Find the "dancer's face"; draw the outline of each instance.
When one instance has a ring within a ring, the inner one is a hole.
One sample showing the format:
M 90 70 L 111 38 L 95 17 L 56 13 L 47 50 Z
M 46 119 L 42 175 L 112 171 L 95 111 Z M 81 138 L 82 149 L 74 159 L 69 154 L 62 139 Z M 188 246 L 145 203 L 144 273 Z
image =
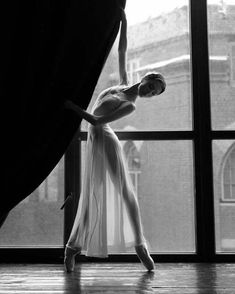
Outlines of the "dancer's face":
M 156 79 L 149 79 L 143 78 L 140 84 L 139 83 L 138 91 L 138 95 L 141 97 L 151 97 L 157 95 L 159 95 L 162 91 L 162 85 L 161 81 L 160 81 Z

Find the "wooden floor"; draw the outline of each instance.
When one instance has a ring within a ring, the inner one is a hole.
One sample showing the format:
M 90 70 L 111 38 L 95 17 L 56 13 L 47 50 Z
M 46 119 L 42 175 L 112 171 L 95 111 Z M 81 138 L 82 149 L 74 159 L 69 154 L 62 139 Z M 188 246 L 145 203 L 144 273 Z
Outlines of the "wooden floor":
M 235 294 L 235 264 L 208 264 L 192 263 L 178 264 L 166 263 L 156 264 L 156 271 L 152 273 L 147 273 L 140 263 L 105 263 L 89 263 L 77 264 L 74 272 L 69 274 L 64 272 L 63 265 L 59 264 L 0 264 L 0 294 L 15 293 L 28 293 L 32 294 L 37 293 L 87 293 L 121 293 L 126 294 L 137 293 L 141 294 L 150 293 L 193 294 Z

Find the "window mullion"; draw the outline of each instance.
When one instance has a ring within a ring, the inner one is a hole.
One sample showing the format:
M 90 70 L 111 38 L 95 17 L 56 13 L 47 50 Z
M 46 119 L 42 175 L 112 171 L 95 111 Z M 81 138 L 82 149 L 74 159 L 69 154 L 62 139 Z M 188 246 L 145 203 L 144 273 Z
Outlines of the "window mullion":
M 66 244 L 70 234 L 75 217 L 78 205 L 80 195 L 81 183 L 81 140 L 76 138 L 80 138 L 79 134 L 81 133 L 79 129 L 77 134 L 72 141 L 65 154 L 65 167 L 64 171 L 65 183 L 65 187 L 64 194 L 65 200 L 67 199 L 66 204 L 64 208 L 64 244 Z M 69 199 L 66 198 L 70 197 Z
M 191 54 L 192 58 L 191 62 L 192 70 L 193 111 L 194 115 L 193 122 L 194 122 L 195 140 L 195 162 L 196 184 L 196 212 L 197 234 L 197 252 L 202 261 L 213 261 L 215 257 L 215 238 L 214 215 L 213 175 L 212 168 L 212 152 L 211 129 L 210 96 L 209 64 L 208 55 L 208 42 L 207 19 L 207 1 L 205 0 L 190 1 L 191 33 Z

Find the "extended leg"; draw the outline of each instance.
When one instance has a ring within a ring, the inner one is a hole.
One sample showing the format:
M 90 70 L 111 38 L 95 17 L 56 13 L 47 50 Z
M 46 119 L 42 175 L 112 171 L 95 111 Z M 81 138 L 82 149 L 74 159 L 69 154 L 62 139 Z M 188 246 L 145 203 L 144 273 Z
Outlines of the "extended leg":
M 123 195 L 124 199 L 128 212 L 131 223 L 134 231 L 135 237 L 135 244 L 138 245 L 145 243 L 145 238 L 144 238 L 142 225 L 140 211 L 139 205 L 133 191 L 128 187 L 126 180 L 123 181 L 125 181 L 123 184 Z
M 131 182 L 124 160 L 125 160 L 120 150 L 115 150 L 115 148 L 109 148 L 113 146 L 110 144 L 106 151 L 107 158 L 109 165 L 111 177 L 114 184 L 121 180 L 122 184 L 122 191 L 124 201 L 126 205 L 130 221 L 134 232 L 135 240 L 135 249 L 138 257 L 145 267 L 150 271 L 154 269 L 154 263 L 148 251 L 146 241 L 143 234 L 143 230 L 142 225 L 139 205 L 134 192 L 133 185 L 132 187 Z M 119 177 L 121 178 L 118 181 L 117 178 Z
M 150 271 L 154 269 L 154 262 L 151 257 L 148 251 L 146 241 L 144 237 L 143 232 L 141 220 L 139 207 L 138 203 L 134 194 L 131 190 L 129 190 L 127 185 L 125 184 L 123 188 L 123 194 L 129 213 L 130 217 L 134 230 L 136 239 L 136 243 L 135 248 L 137 255 L 146 268 Z
M 105 152 L 108 166 L 110 173 L 111 178 L 114 185 L 117 189 L 121 189 L 120 193 L 122 193 L 124 201 L 125 202 L 129 217 L 134 232 L 135 240 L 135 244 L 137 245 L 141 244 L 145 242 L 141 221 L 140 211 L 138 203 L 132 186 L 131 185 L 131 180 L 128 173 L 127 168 L 124 161 L 125 159 L 122 152 L 121 148 L 118 143 L 118 141 L 116 146 L 111 139 L 109 143 L 108 139 L 105 145 Z M 120 183 L 121 181 L 121 187 Z

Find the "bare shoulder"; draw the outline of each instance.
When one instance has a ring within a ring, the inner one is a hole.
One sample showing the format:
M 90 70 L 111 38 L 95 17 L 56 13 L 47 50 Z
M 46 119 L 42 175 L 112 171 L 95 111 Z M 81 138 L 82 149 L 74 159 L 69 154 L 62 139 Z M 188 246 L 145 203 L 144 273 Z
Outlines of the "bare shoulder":
M 110 94 L 115 94 L 121 91 L 125 88 L 127 87 L 123 85 L 115 85 L 117 86 L 113 86 L 105 89 L 100 93 L 98 98 L 101 99 Z

